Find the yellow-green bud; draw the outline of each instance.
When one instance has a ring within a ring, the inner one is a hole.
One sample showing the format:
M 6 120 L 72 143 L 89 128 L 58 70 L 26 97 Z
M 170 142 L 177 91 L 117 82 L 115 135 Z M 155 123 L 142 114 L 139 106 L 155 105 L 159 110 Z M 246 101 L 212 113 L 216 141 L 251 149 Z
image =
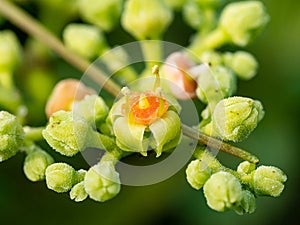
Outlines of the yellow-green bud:
M 235 176 L 227 172 L 221 171 L 214 174 L 208 179 L 204 185 L 204 194 L 206 198 L 208 206 L 217 211 L 224 211 L 232 208 L 241 201 L 243 195 L 241 183 L 239 181 Z
M 124 29 L 126 30 L 136 38 L 141 40 L 146 39 L 155 39 L 159 38 L 166 29 L 171 22 L 173 17 L 171 9 L 161 0 L 128 0 L 125 4 L 125 8 L 122 17 L 122 24 Z
M 54 163 L 47 167 L 45 175 L 46 175 L 46 183 L 48 188 L 56 192 L 61 193 L 66 192 L 70 190 L 74 184 L 76 180 L 76 173 L 75 169 L 71 166 L 65 163 Z
M 83 169 L 79 169 L 81 170 L 76 171 L 76 183 L 80 183 L 80 182 L 84 181 L 84 178 L 87 172 L 87 171 Z
M 166 4 L 167 5 L 171 8 L 173 8 L 175 10 L 180 10 L 185 4 L 187 0 L 164 0 L 164 1 Z
M 236 75 L 241 79 L 245 80 L 249 80 L 255 76 L 257 72 L 258 67 L 258 63 L 252 54 L 249 53 L 244 51 L 238 51 L 238 52 L 231 54 L 233 53 L 225 53 L 224 56 L 224 64 L 233 70 Z
M 102 1 L 96 0 L 79 0 L 78 2 L 79 12 L 81 15 L 83 20 L 84 20 L 90 23 L 98 26 L 102 29 L 106 31 L 109 31 L 113 29 L 117 23 L 119 19 L 121 13 L 123 2 L 123 0 L 100 0 Z
M 43 136 L 51 147 L 63 155 L 72 156 L 83 150 L 87 147 L 101 147 L 101 142 L 99 142 L 99 138 L 97 132 L 93 130 L 92 126 L 89 125 L 87 121 L 71 112 L 59 111 L 52 114 L 50 118 L 49 123 L 42 133 Z
M 239 2 L 231 3 L 226 6 L 222 12 L 220 19 L 220 26 L 228 36 L 231 41 L 235 44 L 239 46 L 245 46 L 259 34 L 265 26 L 269 20 L 269 15 L 268 15 L 262 2 L 258 1 L 245 1 L 243 2 Z
M 250 214 L 254 212 L 256 208 L 256 201 L 255 197 L 251 192 L 247 190 L 243 190 L 242 193 L 242 198 L 235 208 L 234 209 L 237 214 L 242 215 L 246 213 L 248 213 Z
M 79 183 L 78 183 L 72 187 L 72 188 L 69 194 L 70 194 L 70 198 L 76 202 L 80 202 L 86 199 L 88 196 L 87 192 L 85 190 L 84 183 L 83 181 Z
M 83 118 L 91 124 L 95 124 L 97 125 L 105 120 L 105 119 L 108 114 L 109 108 L 101 97 L 96 95 L 86 95 L 83 100 L 78 101 L 73 104 L 73 109 L 74 114 L 78 115 L 78 116 Z
M 203 10 L 194 0 L 192 0 L 187 1 L 183 8 L 183 18 L 188 25 L 197 30 L 203 25 L 205 19 Z
M 14 70 L 21 60 L 21 46 L 17 37 L 12 31 L 8 30 L 3 30 L 5 31 L 0 31 L 0 71 L 10 71 Z
M 190 162 L 186 170 L 186 177 L 188 182 L 194 189 L 198 190 L 202 188 L 205 183 L 209 178 L 211 176 L 212 172 L 210 168 L 204 161 L 198 159 Z
M 36 150 L 35 150 L 27 155 L 25 159 L 23 169 L 25 174 L 28 179 L 34 182 L 36 181 L 40 181 L 45 179 L 45 172 L 47 167 L 53 163 L 54 163 L 54 159 L 46 152 L 40 149 Z
M 200 56 L 200 60 L 204 63 L 206 63 L 212 66 L 213 67 L 220 65 L 222 65 L 223 61 L 222 57 L 218 52 L 214 51 L 207 51 L 203 52 Z
M 120 182 L 119 175 L 116 171 L 112 162 L 107 161 L 105 162 L 101 162 L 94 166 L 90 168 L 86 174 L 84 181 L 84 183 L 85 189 L 88 194 L 93 200 L 103 202 L 111 199 L 117 195 L 119 193 L 120 189 Z
M 236 88 L 236 80 L 234 75 L 231 70 L 225 67 L 221 66 L 214 66 L 204 71 L 199 71 L 197 80 L 198 86 L 196 90 L 196 94 L 201 101 L 205 103 L 214 103 L 218 102 L 222 99 L 231 96 L 235 92 Z M 191 74 L 197 73 L 197 66 L 191 70 Z
M 104 37 L 101 31 L 98 27 L 92 25 L 82 24 L 77 24 L 73 23 L 66 26 L 63 32 L 63 39 L 66 46 L 68 48 L 75 53 L 76 53 L 88 59 L 92 59 L 99 55 L 104 48 L 106 48 L 106 42 Z
M 282 192 L 284 188 L 284 183 L 286 182 L 287 178 L 283 171 L 276 167 L 272 166 L 259 166 L 253 173 L 253 187 L 256 194 L 262 195 L 266 195 L 270 196 L 275 197 L 279 196 Z
M 247 137 L 256 127 L 259 122 L 263 118 L 264 114 L 262 105 L 259 101 L 244 97 L 232 97 L 225 99 L 221 100 L 216 106 L 213 113 L 212 120 L 213 135 L 215 135 L 223 139 L 228 141 L 232 141 L 236 142 L 241 141 Z
M 1 162 L 8 159 L 16 154 L 19 150 L 24 138 L 24 132 L 22 127 L 15 116 L 5 111 L 0 111 L 0 162 Z
M 249 174 L 253 171 L 255 170 L 255 164 L 251 163 L 247 161 L 244 161 L 240 163 L 237 168 L 237 172 L 242 176 L 248 175 Z

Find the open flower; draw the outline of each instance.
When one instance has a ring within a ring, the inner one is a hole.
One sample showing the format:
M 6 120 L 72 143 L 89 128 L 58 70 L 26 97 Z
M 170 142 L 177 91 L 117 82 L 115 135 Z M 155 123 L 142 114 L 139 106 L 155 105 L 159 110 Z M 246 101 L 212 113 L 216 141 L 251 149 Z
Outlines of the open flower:
M 113 105 L 108 117 L 108 121 L 112 126 L 114 134 L 116 137 L 116 143 L 122 150 L 132 152 L 139 152 L 146 157 L 148 148 L 153 149 L 159 157 L 163 150 L 167 150 L 176 146 L 180 140 L 181 135 L 180 120 L 179 116 L 174 108 L 161 91 L 159 82 L 158 71 L 156 71 L 157 75 L 156 81 L 154 87 L 154 91 L 148 91 L 140 93 L 134 92 L 131 93 L 128 88 L 123 88 L 124 97 L 123 97 Z

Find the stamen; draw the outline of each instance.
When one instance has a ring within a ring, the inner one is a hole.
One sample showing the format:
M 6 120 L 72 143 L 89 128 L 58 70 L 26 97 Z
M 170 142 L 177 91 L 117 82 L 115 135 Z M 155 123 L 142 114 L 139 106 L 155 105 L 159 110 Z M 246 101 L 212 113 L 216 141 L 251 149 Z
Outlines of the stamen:
M 156 77 L 153 89 L 154 92 L 159 86 L 160 88 L 160 80 L 159 69 L 158 65 L 154 65 L 152 69 L 152 72 Z

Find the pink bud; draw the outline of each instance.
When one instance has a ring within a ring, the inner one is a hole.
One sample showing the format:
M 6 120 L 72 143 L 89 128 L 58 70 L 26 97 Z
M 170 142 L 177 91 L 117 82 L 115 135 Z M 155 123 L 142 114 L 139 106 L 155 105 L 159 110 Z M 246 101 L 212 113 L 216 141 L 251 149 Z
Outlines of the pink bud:
M 197 87 L 197 83 L 196 82 L 193 78 L 188 72 L 188 71 L 191 67 L 195 66 L 195 63 L 189 59 L 186 53 L 178 52 L 174 52 L 168 56 L 163 66 L 162 70 L 165 78 L 173 82 L 170 86 L 171 91 L 173 95 L 179 99 L 185 99 L 194 98 L 196 95 L 195 91 Z

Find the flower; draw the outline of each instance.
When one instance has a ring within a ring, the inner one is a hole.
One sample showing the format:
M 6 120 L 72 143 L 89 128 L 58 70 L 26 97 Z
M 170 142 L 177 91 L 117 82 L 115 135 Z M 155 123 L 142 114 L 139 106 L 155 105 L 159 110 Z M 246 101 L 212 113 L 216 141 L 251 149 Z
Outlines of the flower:
M 238 77 L 239 78 L 245 80 L 249 80 L 255 76 L 257 72 L 258 67 L 258 63 L 254 57 L 254 56 L 247 52 L 243 51 L 238 51 L 234 53 L 225 53 L 223 57 L 224 59 L 224 64 L 233 70 L 233 71 Z
M 103 146 L 100 140 L 97 132 L 93 130 L 93 128 L 84 118 L 74 115 L 73 112 L 59 111 L 53 114 L 49 119 L 49 123 L 46 127 L 42 132 L 43 136 L 49 145 L 58 152 L 64 155 L 68 156 L 72 156 L 83 150 L 88 147 L 97 147 L 102 148 Z
M 166 98 L 161 91 L 159 81 L 158 70 L 154 87 L 155 91 L 146 91 L 141 93 L 133 92 L 132 94 L 128 88 L 122 88 L 123 92 L 125 95 L 112 106 L 108 116 L 108 123 L 112 125 L 114 135 L 116 136 L 116 142 L 119 148 L 125 151 L 134 152 L 139 152 L 146 157 L 148 148 L 152 148 L 156 153 L 157 157 L 161 155 L 162 151 L 170 149 L 176 146 L 180 140 L 181 136 L 181 126 L 180 119 L 175 109 Z
M 197 159 L 190 162 L 186 170 L 186 177 L 188 182 L 194 189 L 198 190 L 202 188 L 205 183 L 209 178 L 211 176 L 212 172 L 210 168 L 204 161 Z
M 23 143 L 24 137 L 24 133 L 23 129 L 21 125 L 18 121 L 16 117 L 8 112 L 4 111 L 0 111 L 0 162 L 1 162 L 10 158 L 16 154 L 19 150 L 21 146 Z
M 253 184 L 252 184 L 256 194 L 263 195 L 268 195 L 274 197 L 278 197 L 282 192 L 284 188 L 284 183 L 286 182 L 287 178 L 283 171 L 276 167 L 272 166 L 259 166 L 253 173 Z
M 236 205 L 242 200 L 243 196 L 242 186 L 237 178 L 233 175 L 227 172 L 221 171 L 212 175 L 205 183 L 203 188 L 205 197 L 207 201 L 208 206 L 217 211 L 224 211 L 232 208 Z
M 48 188 L 56 192 L 61 193 L 69 191 L 75 183 L 76 179 L 75 180 L 76 174 L 76 173 L 75 169 L 71 166 L 65 163 L 54 163 L 47 167 L 45 175 L 46 175 L 46 183 Z
M 74 102 L 82 99 L 87 95 L 92 95 L 97 93 L 92 89 L 86 86 L 78 80 L 74 79 L 66 79 L 57 83 L 54 88 L 47 102 L 46 107 L 46 114 L 48 118 L 55 112 L 59 111 L 60 110 L 70 111 Z
M 84 183 L 83 181 L 79 183 L 78 183 L 72 187 L 72 188 L 69 194 L 71 199 L 75 201 L 76 202 L 80 202 L 86 199 L 88 196 L 87 192 L 85 190 Z
M 85 189 L 88 194 L 93 200 L 103 202 L 111 199 L 117 195 L 119 193 L 120 189 L 120 182 L 119 175 L 115 170 L 113 163 L 109 161 L 102 162 L 100 161 L 99 163 L 89 169 L 85 175 L 84 184 Z
M 67 25 L 63 31 L 63 39 L 66 46 L 68 48 L 72 51 L 88 59 L 92 59 L 98 56 L 106 47 L 106 42 L 104 37 L 99 27 L 94 26 L 92 25 L 71 23 Z
M 243 190 L 242 193 L 242 198 L 238 204 L 234 208 L 234 210 L 237 214 L 242 215 L 246 213 L 248 213 L 250 214 L 254 212 L 256 208 L 256 202 L 255 197 L 252 192 L 251 192 L 247 190 Z
M 262 2 L 258 1 L 247 1 L 243 2 L 236 2 L 228 4 L 223 10 L 220 17 L 220 26 L 232 42 L 239 46 L 245 46 L 256 37 L 269 21 L 269 17 Z
M 25 159 L 23 169 L 25 174 L 28 179 L 34 182 L 36 181 L 40 181 L 45 179 L 45 172 L 47 167 L 53 163 L 54 163 L 54 159 L 45 151 L 38 148 L 37 149 L 27 155 Z
M 162 33 L 166 30 L 167 26 L 171 23 L 172 17 L 172 12 L 170 8 L 166 5 L 165 5 L 164 1 L 158 0 L 130 0 L 126 1 L 124 11 L 122 15 L 121 21 L 123 28 L 133 35 L 136 38 L 141 40 L 148 39 L 156 39 L 160 37 Z
M 80 14 L 82 19 L 87 22 L 98 26 L 105 31 L 109 31 L 113 29 L 117 23 L 119 19 L 121 12 L 122 8 L 123 0 L 100 0 L 102 1 L 96 0 L 79 0 L 78 3 L 79 14 Z
M 182 99 L 186 99 L 195 97 L 196 95 L 195 91 L 197 87 L 197 83 L 196 82 L 193 78 L 188 72 L 188 71 L 191 67 L 195 66 L 195 63 L 191 60 L 189 58 L 187 54 L 182 52 L 174 52 L 168 56 L 163 65 L 162 70 L 164 78 L 172 82 L 169 86 L 173 95 L 177 98 Z
M 219 137 L 225 140 L 232 141 L 236 142 L 241 141 L 247 137 L 256 127 L 259 122 L 263 118 L 264 114 L 262 105 L 259 101 L 244 97 L 231 97 L 222 100 L 216 105 L 212 117 L 212 128 L 211 135 Z

